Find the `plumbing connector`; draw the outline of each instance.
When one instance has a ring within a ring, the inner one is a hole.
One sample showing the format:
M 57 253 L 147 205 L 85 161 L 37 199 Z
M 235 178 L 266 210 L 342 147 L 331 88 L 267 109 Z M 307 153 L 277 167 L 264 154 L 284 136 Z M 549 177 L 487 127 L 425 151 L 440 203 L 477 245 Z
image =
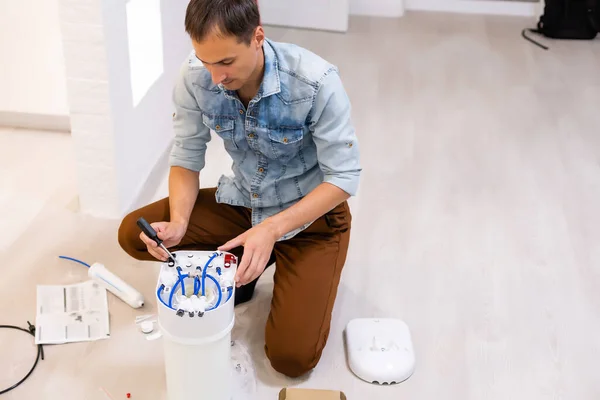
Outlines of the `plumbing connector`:
M 204 296 L 199 297 L 195 295 L 194 295 L 190 297 L 190 302 L 193 309 L 198 315 L 199 317 L 203 317 L 205 313 L 207 304 L 206 297 Z
M 226 279 L 222 279 L 220 283 L 220 286 L 223 288 L 227 288 L 229 291 L 229 288 L 233 288 L 233 284 L 231 280 Z
M 160 282 L 166 286 L 164 287 L 173 287 L 177 281 L 178 278 L 176 273 L 171 270 L 167 270 L 169 271 L 164 271 L 160 276 Z
M 208 303 L 206 297 L 204 296 L 199 297 L 194 295 L 190 297 L 190 301 L 192 309 L 197 312 L 200 313 L 204 314 L 206 310 Z

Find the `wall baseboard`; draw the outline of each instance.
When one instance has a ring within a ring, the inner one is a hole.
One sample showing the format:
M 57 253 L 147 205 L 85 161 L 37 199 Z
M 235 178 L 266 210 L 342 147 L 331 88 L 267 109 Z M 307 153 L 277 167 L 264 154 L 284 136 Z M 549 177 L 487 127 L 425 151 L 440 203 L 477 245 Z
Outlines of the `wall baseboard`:
M 70 117 L 67 115 L 51 115 L 27 113 L 18 112 L 0 111 L 0 126 L 29 129 L 70 132 Z
M 375 1 L 371 0 L 350 0 L 349 9 L 350 7 L 350 15 L 374 16 L 381 17 L 400 17 L 404 15 L 404 11 L 403 0 L 379 0 Z
M 350 0 L 350 14 L 354 15 L 388 17 L 400 17 L 404 15 L 404 10 L 417 11 L 427 11 L 472 14 L 481 14 L 515 16 L 532 17 L 541 15 L 544 3 L 543 0 L 536 2 L 508 1 L 496 0 L 381 0 L 376 1 L 370 0 Z
M 540 15 L 543 8 L 543 2 L 522 2 L 518 1 L 484 0 L 407 0 L 405 5 L 407 10 L 444 12 L 470 14 L 477 14 L 498 15 L 513 16 L 532 17 Z

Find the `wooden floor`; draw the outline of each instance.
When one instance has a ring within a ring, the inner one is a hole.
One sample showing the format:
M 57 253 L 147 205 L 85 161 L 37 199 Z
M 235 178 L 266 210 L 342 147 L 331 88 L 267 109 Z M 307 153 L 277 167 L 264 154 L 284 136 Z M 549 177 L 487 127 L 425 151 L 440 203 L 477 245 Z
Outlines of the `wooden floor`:
M 338 65 L 353 103 L 355 125 L 359 134 L 364 171 L 359 195 L 351 201 L 354 219 L 351 247 L 335 309 L 329 343 L 315 372 L 302 380 L 289 380 L 270 370 L 262 351 L 263 327 L 269 307 L 272 271 L 261 280 L 255 300 L 238 310 L 235 337 L 250 346 L 257 378 L 255 400 L 275 399 L 282 386 L 341 389 L 351 400 L 374 399 L 464 400 L 551 399 L 591 400 L 600 398 L 600 98 L 600 42 L 552 42 L 547 53 L 520 38 L 520 30 L 535 23 L 529 19 L 411 13 L 401 20 L 352 18 L 349 34 L 267 28 L 270 38 L 305 45 Z M 165 396 L 161 341 L 148 342 L 135 330 L 134 316 L 156 310 L 153 290 L 157 269 L 153 264 L 132 261 L 119 248 L 115 236 L 119 221 L 101 220 L 79 215 L 69 135 L 2 129 L 0 139 L 0 322 L 24 326 L 35 318 L 35 285 L 80 282 L 86 277 L 85 268 L 56 258 L 61 254 L 104 263 L 144 293 L 148 300 L 145 311 L 135 311 L 110 296 L 112 338 L 103 342 L 46 347 L 46 357 L 26 383 L 2 399 L 107 399 L 100 388 L 105 388 L 116 399 L 161 399 Z M 406 320 L 413 334 L 418 367 L 412 379 L 392 387 L 376 387 L 357 380 L 346 367 L 342 335 L 345 325 L 354 317 L 396 317 Z M 26 373 L 36 351 L 26 336 L 0 331 L 0 389 Z M 212 183 L 230 164 L 215 141 L 211 144 L 204 184 Z

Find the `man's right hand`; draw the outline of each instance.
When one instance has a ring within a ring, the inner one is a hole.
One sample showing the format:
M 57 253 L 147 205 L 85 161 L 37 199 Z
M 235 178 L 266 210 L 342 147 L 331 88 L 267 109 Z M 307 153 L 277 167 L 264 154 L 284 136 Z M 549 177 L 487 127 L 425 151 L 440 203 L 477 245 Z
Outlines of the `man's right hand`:
M 158 236 L 163 242 L 164 246 L 168 248 L 178 245 L 181 241 L 187 231 L 187 227 L 185 224 L 173 222 L 157 222 L 149 224 L 156 230 Z M 146 245 L 149 253 L 158 260 L 164 261 L 168 261 L 168 256 L 165 251 L 156 244 L 157 243 L 148 237 L 142 232 L 140 234 L 140 238 Z

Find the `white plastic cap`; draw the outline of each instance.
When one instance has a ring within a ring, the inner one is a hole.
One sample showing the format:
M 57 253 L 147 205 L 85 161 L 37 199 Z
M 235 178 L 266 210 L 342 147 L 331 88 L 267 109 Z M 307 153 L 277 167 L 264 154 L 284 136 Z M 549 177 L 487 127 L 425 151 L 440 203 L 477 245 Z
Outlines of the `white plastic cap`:
M 142 332 L 146 334 L 151 333 L 154 329 L 154 323 L 151 321 L 145 321 L 140 324 L 140 328 Z
M 180 301 L 177 306 L 177 309 L 187 311 L 194 311 L 193 306 L 191 299 L 184 296 L 180 296 Z
M 190 300 L 192 307 L 194 311 L 200 311 L 201 303 L 200 299 L 196 295 L 192 295 L 190 298 Z
M 205 312 L 208 304 L 207 298 L 205 296 L 201 296 L 199 299 L 199 303 L 198 307 L 199 307 L 197 311 L 201 312 Z

